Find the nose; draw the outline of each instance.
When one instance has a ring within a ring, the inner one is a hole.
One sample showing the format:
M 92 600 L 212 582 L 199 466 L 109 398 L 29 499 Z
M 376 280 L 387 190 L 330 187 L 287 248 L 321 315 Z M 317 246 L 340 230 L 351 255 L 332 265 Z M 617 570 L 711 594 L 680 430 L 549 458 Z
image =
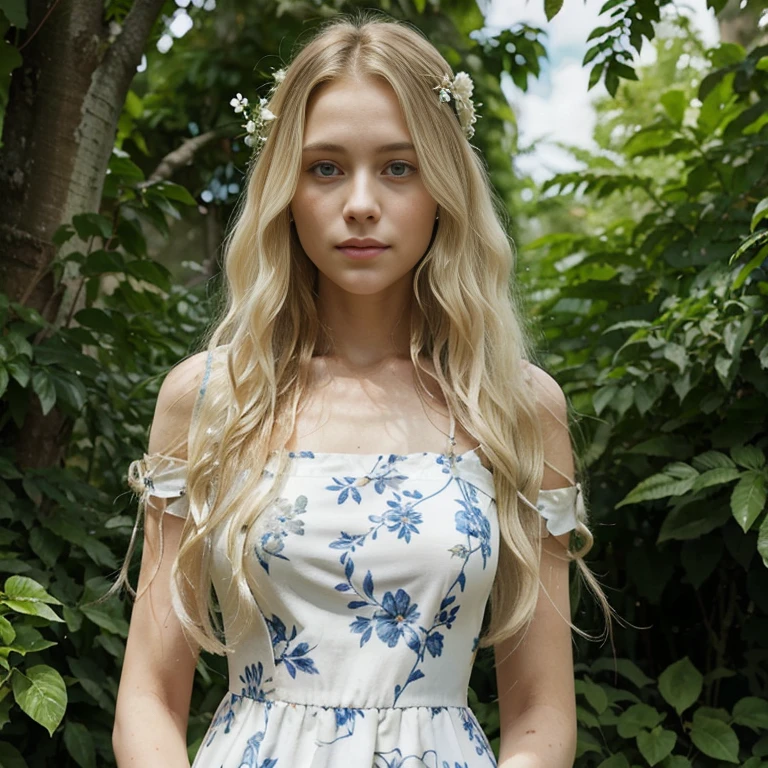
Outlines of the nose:
M 343 214 L 345 220 L 356 219 L 360 221 L 377 220 L 381 215 L 380 205 L 375 187 L 375 182 L 367 172 L 361 172 L 354 175 L 349 186 L 349 193 L 344 203 Z

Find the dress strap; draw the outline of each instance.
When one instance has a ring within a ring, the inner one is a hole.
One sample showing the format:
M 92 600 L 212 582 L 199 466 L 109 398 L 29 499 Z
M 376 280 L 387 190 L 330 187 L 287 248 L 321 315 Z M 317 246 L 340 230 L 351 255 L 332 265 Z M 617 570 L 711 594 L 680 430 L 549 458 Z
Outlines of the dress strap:
M 196 422 L 198 417 L 202 401 L 206 391 L 211 370 L 213 350 L 209 350 L 206 359 L 206 365 L 203 378 L 193 410 L 192 423 Z
M 456 443 L 455 436 L 455 418 L 453 412 L 449 405 L 449 424 L 448 445 L 447 454 L 452 460 L 455 455 L 455 447 Z

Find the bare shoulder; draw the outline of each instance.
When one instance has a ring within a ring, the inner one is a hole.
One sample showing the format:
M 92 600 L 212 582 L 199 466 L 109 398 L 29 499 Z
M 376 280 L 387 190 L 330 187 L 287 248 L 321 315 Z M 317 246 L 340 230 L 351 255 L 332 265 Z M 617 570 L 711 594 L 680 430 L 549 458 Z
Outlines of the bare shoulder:
M 534 391 L 537 403 L 537 412 L 540 422 L 544 443 L 545 468 L 542 483 L 542 489 L 562 487 L 570 482 L 574 476 L 574 462 L 568 420 L 567 400 L 561 387 L 551 375 L 532 363 L 524 361 L 524 367 L 529 383 Z
M 523 368 L 527 378 L 534 391 L 539 406 L 540 416 L 546 421 L 553 418 L 567 424 L 567 404 L 565 394 L 556 380 L 544 370 L 528 361 L 523 361 Z
M 185 459 L 187 454 L 187 436 L 195 404 L 205 375 L 207 350 L 192 355 L 178 363 L 167 373 L 161 385 L 156 403 L 148 447 L 148 453 L 161 453 Z

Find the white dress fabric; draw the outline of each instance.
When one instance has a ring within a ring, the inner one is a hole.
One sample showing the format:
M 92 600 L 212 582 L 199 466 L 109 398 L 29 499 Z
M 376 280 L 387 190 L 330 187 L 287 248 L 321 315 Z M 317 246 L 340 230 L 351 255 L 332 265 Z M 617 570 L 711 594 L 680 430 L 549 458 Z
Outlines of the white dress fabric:
M 229 689 L 218 708 L 191 768 L 486 768 L 497 765 L 491 746 L 467 702 L 467 691 L 483 617 L 498 563 L 499 534 L 493 477 L 474 450 L 455 456 L 450 446 L 446 453 L 384 454 L 293 453 L 277 499 L 257 520 L 257 544 L 248 563 L 265 594 L 256 631 L 243 638 L 228 660 Z M 143 487 L 143 494 L 172 499 L 165 512 L 183 517 L 189 509 L 184 495 L 185 462 L 157 454 L 145 455 L 133 487 Z M 579 485 L 539 493 L 537 507 L 542 516 L 543 536 L 575 529 Z M 232 578 L 231 568 L 220 539 L 213 544 L 213 583 L 220 600 Z M 264 474 L 271 478 L 273 465 L 268 463 Z

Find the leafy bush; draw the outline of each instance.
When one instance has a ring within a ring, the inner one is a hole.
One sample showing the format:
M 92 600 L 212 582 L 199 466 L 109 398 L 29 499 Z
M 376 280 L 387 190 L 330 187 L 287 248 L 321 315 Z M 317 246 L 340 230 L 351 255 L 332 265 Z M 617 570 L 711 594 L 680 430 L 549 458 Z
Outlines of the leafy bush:
M 768 757 L 768 598 L 768 519 L 766 515 L 768 382 L 768 332 L 766 326 L 768 210 L 768 47 L 749 52 L 725 43 L 709 53 L 714 69 L 702 79 L 693 103 L 682 88 L 670 88 L 660 95 L 656 114 L 581 171 L 557 176 L 543 187 L 561 194 L 560 204 L 594 209 L 594 230 L 550 233 L 528 244 L 525 261 L 534 279 L 533 303 L 547 338 L 547 361 L 583 418 L 580 450 L 591 486 L 591 504 L 597 543 L 592 564 L 605 578 L 613 605 L 635 628 L 617 631 L 618 661 L 608 657 L 577 663 L 580 736 L 577 765 L 616 768 L 638 764 L 671 768 L 736 764 L 757 767 Z M 623 86 L 626 101 L 641 100 L 642 82 Z M 579 623 L 599 620 L 589 606 L 575 605 Z M 614 118 L 614 125 L 629 119 L 629 110 Z M 580 647 L 584 657 L 594 656 L 592 648 Z

